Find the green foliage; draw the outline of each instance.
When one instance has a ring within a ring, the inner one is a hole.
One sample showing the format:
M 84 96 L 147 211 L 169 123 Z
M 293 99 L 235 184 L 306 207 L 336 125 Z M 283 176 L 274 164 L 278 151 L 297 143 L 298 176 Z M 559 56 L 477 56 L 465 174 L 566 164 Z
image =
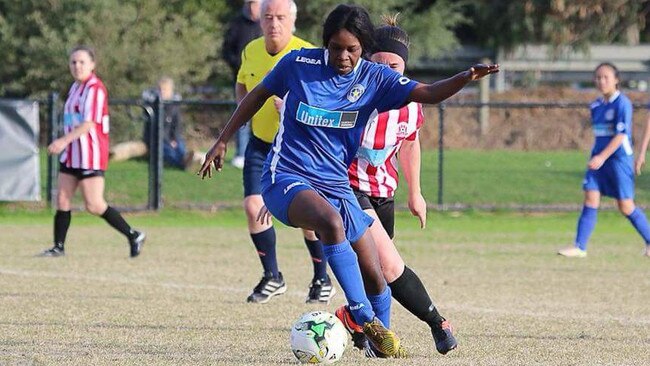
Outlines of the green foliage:
M 458 1 L 442 0 L 434 2 L 426 2 L 414 0 L 360 0 L 349 2 L 362 6 L 367 9 L 376 25 L 381 24 L 381 16 L 400 13 L 399 24 L 408 32 L 412 42 L 410 58 L 414 59 L 423 56 L 434 56 L 456 45 L 457 41 L 453 33 L 453 28 L 464 21 L 461 11 L 464 1 Z M 324 0 L 318 1 L 296 0 L 299 10 L 297 22 L 298 34 L 318 46 L 322 46 L 322 26 L 327 15 L 331 11 L 341 2 L 337 0 Z
M 0 48 L 7 57 L 2 63 L 9 66 L 0 68 L 0 95 L 43 97 L 44 92 L 51 90 L 65 91 L 71 82 L 67 66 L 67 51 L 77 44 L 86 44 L 95 48 L 97 53 L 97 72 L 104 80 L 113 96 L 138 96 L 143 88 L 148 87 L 164 73 L 186 84 L 203 83 L 212 71 L 210 60 L 214 60 L 220 41 L 220 25 L 213 20 L 222 14 L 208 14 L 200 8 L 183 7 L 178 11 L 179 2 L 165 3 L 159 0 L 107 0 L 90 2 L 81 0 L 27 0 L 19 2 L 5 1 L 0 2 Z M 210 9 L 216 12 L 226 11 L 225 6 L 215 6 Z
M 495 48 L 511 49 L 520 44 L 548 43 L 558 51 L 565 49 L 580 49 L 587 50 L 590 43 L 638 43 L 639 29 L 645 26 L 645 17 L 648 11 L 648 2 L 637 0 L 595 0 L 587 1 L 543 0 L 505 1 L 495 0 L 476 0 L 469 7 L 474 27 L 474 32 L 480 43 Z

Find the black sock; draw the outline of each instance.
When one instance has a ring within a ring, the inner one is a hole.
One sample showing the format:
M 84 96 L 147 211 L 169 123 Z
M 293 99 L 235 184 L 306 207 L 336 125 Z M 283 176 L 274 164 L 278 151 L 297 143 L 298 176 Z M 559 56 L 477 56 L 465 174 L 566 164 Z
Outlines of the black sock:
M 314 274 L 314 279 L 325 279 L 327 276 L 327 262 L 324 256 L 322 245 L 322 242 L 318 239 L 314 241 L 304 238 L 304 242 L 308 249 L 310 254 L 313 266 Z
M 54 217 L 54 245 L 58 247 L 63 248 L 71 220 L 71 211 L 67 211 L 57 210 Z
M 421 320 L 425 322 L 431 327 L 439 327 L 443 319 L 438 312 L 420 279 L 411 269 L 405 266 L 403 274 L 389 285 L 392 291 L 392 295 L 402 306 Z
M 124 219 L 120 213 L 112 207 L 108 206 L 105 212 L 101 216 L 110 225 L 128 238 L 130 239 L 134 236 L 134 232 L 129 225 Z
M 264 270 L 264 276 L 268 277 L 272 276 L 278 279 L 279 273 L 276 254 L 276 236 L 274 227 L 270 227 L 270 228 L 262 232 L 254 234 L 250 234 L 252 240 L 255 246 Z

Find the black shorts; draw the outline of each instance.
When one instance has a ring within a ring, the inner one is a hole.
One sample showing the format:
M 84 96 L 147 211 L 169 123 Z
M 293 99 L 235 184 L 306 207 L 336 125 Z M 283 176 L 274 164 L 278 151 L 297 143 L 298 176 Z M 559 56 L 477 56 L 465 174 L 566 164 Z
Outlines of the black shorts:
M 262 169 L 273 144 L 267 143 L 251 134 L 249 141 L 246 147 L 245 155 L 245 159 L 243 171 L 244 198 L 252 195 L 261 195 L 261 183 Z
M 394 237 L 394 198 L 392 197 L 388 198 L 372 197 L 353 188 L 353 190 L 358 202 L 363 210 L 372 209 L 375 211 L 383 227 L 391 239 Z
M 74 168 L 70 168 L 66 167 L 63 163 L 60 163 L 60 167 L 59 172 L 71 175 L 80 180 L 93 177 L 104 177 L 104 170 L 94 170 Z

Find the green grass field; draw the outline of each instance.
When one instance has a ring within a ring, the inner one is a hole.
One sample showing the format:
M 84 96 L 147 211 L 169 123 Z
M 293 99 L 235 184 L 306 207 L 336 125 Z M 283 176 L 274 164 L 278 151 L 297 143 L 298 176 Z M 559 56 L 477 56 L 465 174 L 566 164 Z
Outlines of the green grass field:
M 445 151 L 444 188 L 444 203 L 450 205 L 459 203 L 472 206 L 489 205 L 504 208 L 514 205 L 580 205 L 583 200 L 581 186 L 587 159 L 584 152 L 574 151 L 540 152 L 451 150 Z M 164 204 L 168 207 L 186 207 L 190 205 L 208 206 L 216 204 L 239 207 L 243 194 L 240 171 L 227 164 L 216 177 L 202 181 L 194 174 L 196 170 L 184 171 L 164 169 L 162 190 Z M 111 163 L 107 175 L 107 198 L 110 203 L 122 207 L 144 206 L 147 202 L 148 170 L 146 160 Z M 438 157 L 436 151 L 424 151 L 422 166 L 422 190 L 429 203 L 436 204 L 438 192 L 437 174 L 438 170 Z M 650 201 L 650 174 L 643 174 L 637 180 L 637 200 L 641 205 Z M 406 191 L 405 186 L 397 192 L 397 202 L 405 203 Z M 611 200 L 603 200 L 603 204 L 611 204 Z
M 0 365 L 275 365 L 296 363 L 289 347 L 290 326 L 301 313 L 314 309 L 332 311 L 345 300 L 340 291 L 330 306 L 304 305 L 312 268 L 298 230 L 278 227 L 280 265 L 290 290 L 266 305 L 245 304 L 245 298 L 259 279 L 260 267 L 246 230 L 242 211 L 199 212 L 166 210 L 159 214 L 143 213 L 126 215 L 132 225 L 145 230 L 150 235 L 141 257 L 129 259 L 126 241 L 101 220 L 82 213 L 74 215 L 64 258 L 37 258 L 33 255 L 50 245 L 51 215 L 46 212 L 0 211 L 0 335 Z M 359 351 L 349 347 L 339 365 L 381 364 L 427 365 L 650 365 L 650 260 L 641 256 L 642 242 L 626 220 L 614 212 L 601 213 L 587 259 L 571 260 L 554 255 L 556 249 L 571 242 L 577 214 L 451 213 L 431 213 L 426 230 L 419 230 L 416 220 L 403 213 L 397 219 L 397 243 L 405 260 L 421 277 L 441 311 L 453 324 L 461 347 L 444 357 L 434 351 L 428 328 L 394 302 L 393 325 L 412 357 L 405 360 L 380 361 L 364 359 Z

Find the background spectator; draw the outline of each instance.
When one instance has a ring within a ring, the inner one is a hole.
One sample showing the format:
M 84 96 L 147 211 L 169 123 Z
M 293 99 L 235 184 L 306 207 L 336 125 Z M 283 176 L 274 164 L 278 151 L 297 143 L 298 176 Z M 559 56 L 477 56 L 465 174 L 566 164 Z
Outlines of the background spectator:
M 241 54 L 246 45 L 252 40 L 260 37 L 262 33 L 259 22 L 260 16 L 260 0 L 245 0 L 243 5 L 242 12 L 229 23 L 222 47 L 222 55 L 232 70 L 233 80 L 236 80 L 237 73 L 241 65 Z M 232 160 L 232 165 L 238 168 L 242 169 L 244 165 L 244 154 L 249 140 L 250 132 L 250 124 L 247 123 L 237 132 L 235 154 Z

